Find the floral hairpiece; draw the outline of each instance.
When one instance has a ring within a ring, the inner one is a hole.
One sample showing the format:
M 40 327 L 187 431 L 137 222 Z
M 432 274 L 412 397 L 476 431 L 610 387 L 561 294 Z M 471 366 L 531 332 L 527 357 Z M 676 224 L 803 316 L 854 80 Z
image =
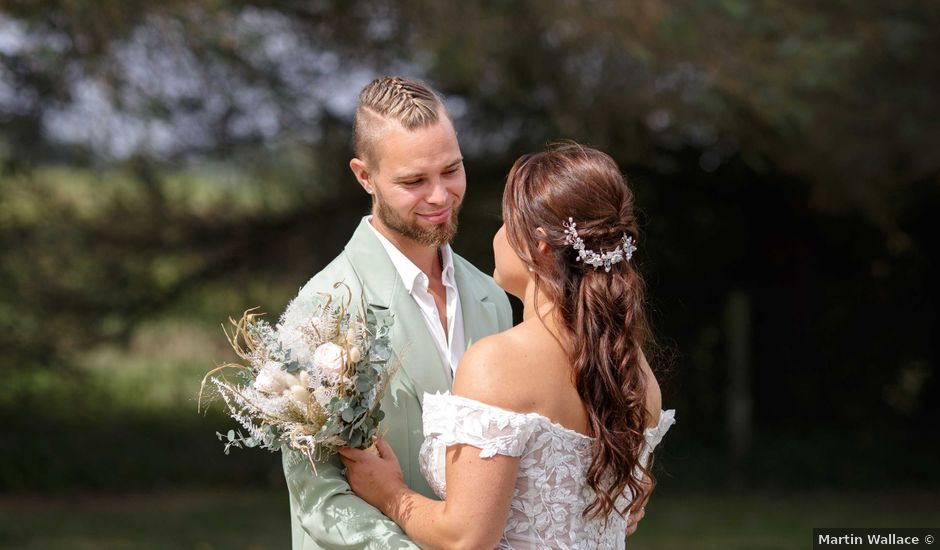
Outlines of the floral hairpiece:
M 605 267 L 605 272 L 610 272 L 611 266 L 624 260 L 629 262 L 637 248 L 632 237 L 624 234 L 618 247 L 612 251 L 606 253 L 602 249 L 600 254 L 586 248 L 576 229 L 576 224 L 570 216 L 567 222 L 563 222 L 566 244 L 571 245 L 578 251 L 578 260 L 592 266 L 596 269 L 601 266 Z

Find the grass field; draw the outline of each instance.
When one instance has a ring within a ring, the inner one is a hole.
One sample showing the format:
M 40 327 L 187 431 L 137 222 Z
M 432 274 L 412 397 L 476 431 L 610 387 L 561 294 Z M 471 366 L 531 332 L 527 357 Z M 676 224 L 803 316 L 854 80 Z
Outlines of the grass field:
M 290 539 L 286 489 L 242 491 L 193 490 L 117 496 L 100 495 L 0 498 L 0 548 L 31 550 L 136 549 L 289 549 Z M 718 494 L 656 494 L 638 533 L 628 541 L 628 547 L 638 549 L 746 550 L 811 548 L 812 527 L 891 527 L 940 526 L 940 490 L 886 493 L 834 493 L 773 495 L 764 493 Z

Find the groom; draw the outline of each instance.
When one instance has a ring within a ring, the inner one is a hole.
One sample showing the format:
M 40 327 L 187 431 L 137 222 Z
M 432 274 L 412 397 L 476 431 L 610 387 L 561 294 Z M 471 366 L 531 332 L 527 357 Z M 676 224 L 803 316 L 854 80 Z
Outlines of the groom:
M 440 96 L 422 83 L 397 77 L 384 77 L 363 88 L 356 111 L 353 141 L 355 156 L 349 165 L 360 186 L 373 197 L 371 216 L 364 217 L 342 253 L 302 288 L 282 317 L 282 321 L 324 293 L 336 294 L 333 284 L 342 280 L 352 291 L 354 305 L 361 294 L 370 308 L 395 317 L 390 332 L 390 346 L 401 365 L 381 402 L 386 415 L 380 428 L 400 461 L 406 483 L 417 492 L 436 499 L 420 471 L 418 455 L 423 438 L 422 417 L 423 394 L 449 390 L 458 361 L 469 345 L 485 336 L 511 328 L 512 314 L 506 294 L 488 277 L 452 251 L 449 244 L 457 231 L 457 217 L 465 194 L 466 180 L 461 153 L 452 123 Z M 337 458 L 317 465 L 315 474 L 306 456 L 286 448 L 282 454 L 292 516 L 293 550 L 372 548 L 418 548 L 395 523 L 352 493 Z
M 435 498 L 419 469 L 418 452 L 424 438 L 421 421 L 423 394 L 449 390 L 459 358 L 474 341 L 511 327 L 512 315 L 506 294 L 491 279 L 453 252 L 449 244 L 457 229 L 457 217 L 465 194 L 466 182 L 461 153 L 449 115 L 439 96 L 422 83 L 396 77 L 377 79 L 362 90 L 356 111 L 353 142 L 356 156 L 349 163 L 358 182 L 373 199 L 371 216 L 364 217 L 342 253 L 303 287 L 281 319 L 290 318 L 291 308 L 301 308 L 322 293 L 336 294 L 333 284 L 342 281 L 351 288 L 355 305 L 361 293 L 369 307 L 395 316 L 390 332 L 390 346 L 401 365 L 381 402 L 386 416 L 380 427 L 401 462 L 406 483 L 417 492 Z M 308 460 L 295 451 L 283 451 L 283 465 L 290 496 L 294 550 L 321 548 L 417 548 L 397 525 L 351 492 L 337 459 L 317 465 L 315 474 Z

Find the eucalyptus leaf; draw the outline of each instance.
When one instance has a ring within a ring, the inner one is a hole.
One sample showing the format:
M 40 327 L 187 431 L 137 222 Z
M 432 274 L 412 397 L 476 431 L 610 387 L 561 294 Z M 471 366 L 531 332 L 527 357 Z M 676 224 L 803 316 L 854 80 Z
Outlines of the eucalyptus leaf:
M 284 363 L 281 368 L 285 371 L 292 374 L 295 373 L 301 369 L 300 362 L 292 360 Z

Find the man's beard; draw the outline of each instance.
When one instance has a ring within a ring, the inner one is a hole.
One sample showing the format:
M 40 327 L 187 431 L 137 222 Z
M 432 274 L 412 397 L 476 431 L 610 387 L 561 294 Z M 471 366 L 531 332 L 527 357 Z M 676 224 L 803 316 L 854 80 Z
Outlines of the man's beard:
M 419 225 L 417 221 L 410 221 L 388 207 L 387 203 L 376 193 L 375 198 L 377 208 L 375 213 L 386 227 L 424 246 L 431 247 L 438 247 L 451 242 L 457 232 L 459 211 L 461 206 L 461 202 L 455 202 L 451 208 L 451 215 L 445 223 L 434 225 L 428 229 Z

